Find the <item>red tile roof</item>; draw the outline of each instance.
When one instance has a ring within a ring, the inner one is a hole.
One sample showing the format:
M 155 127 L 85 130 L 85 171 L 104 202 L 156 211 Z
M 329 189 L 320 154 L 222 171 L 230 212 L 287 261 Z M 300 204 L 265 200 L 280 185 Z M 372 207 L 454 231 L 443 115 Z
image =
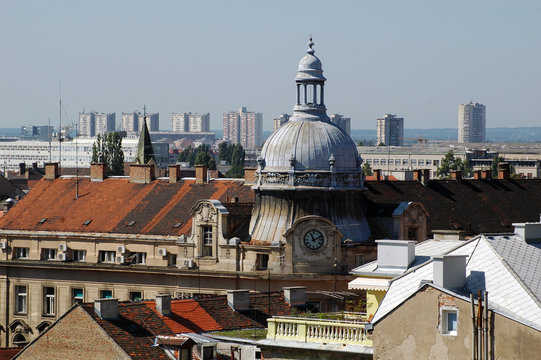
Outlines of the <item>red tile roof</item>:
M 169 328 L 174 334 L 195 332 L 196 333 L 219 330 L 223 329 L 204 308 L 195 299 L 183 299 L 181 300 L 172 300 L 171 305 L 172 314 L 169 316 L 162 316 L 156 309 L 156 305 L 155 301 L 144 302 L 150 309 L 154 310 L 156 314 Z
M 22 350 L 22 347 L 13 347 L 9 348 L 0 348 L 0 360 L 10 360 Z
M 236 198 L 238 202 L 250 204 L 254 203 L 254 191 L 241 180 L 218 180 L 196 185 L 195 180 L 183 180 L 176 183 L 170 183 L 166 180 L 155 180 L 148 184 L 140 184 L 130 183 L 128 178 L 108 178 L 101 182 L 93 182 L 88 178 L 78 179 L 78 199 L 76 199 L 76 178 L 59 178 L 54 180 L 43 179 L 15 206 L 0 221 L 1 229 L 116 233 L 135 234 L 170 235 L 188 234 L 191 229 L 191 218 L 190 209 L 200 199 L 217 199 L 227 208 L 229 201 Z M 174 228 L 175 223 L 182 223 L 181 228 Z M 86 220 L 92 220 L 90 224 L 82 225 Z M 40 219 L 47 219 L 44 223 L 40 223 Z M 133 221 L 133 226 L 127 225 Z

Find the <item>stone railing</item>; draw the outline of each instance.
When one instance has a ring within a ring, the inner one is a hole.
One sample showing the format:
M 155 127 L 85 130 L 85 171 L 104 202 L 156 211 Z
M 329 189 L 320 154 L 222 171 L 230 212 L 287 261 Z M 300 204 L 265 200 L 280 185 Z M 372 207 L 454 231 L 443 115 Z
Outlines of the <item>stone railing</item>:
M 285 317 L 274 317 L 268 319 L 268 326 L 267 339 L 280 340 L 291 340 L 304 342 L 349 344 L 356 345 L 372 346 L 372 340 L 368 336 L 364 323 L 336 320 L 320 320 L 303 318 Z

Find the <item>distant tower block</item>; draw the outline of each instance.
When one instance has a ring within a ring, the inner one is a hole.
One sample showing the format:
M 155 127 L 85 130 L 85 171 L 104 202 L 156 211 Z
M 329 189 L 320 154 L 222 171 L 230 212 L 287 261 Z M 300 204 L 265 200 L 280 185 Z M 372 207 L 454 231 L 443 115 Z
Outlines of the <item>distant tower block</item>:
M 467 143 L 486 142 L 486 109 L 485 105 L 474 102 L 470 102 L 467 104 L 460 104 L 458 108 L 458 143 Z
M 404 128 L 404 118 L 397 118 L 396 115 L 390 114 L 386 114 L 381 118 L 377 119 L 377 145 L 394 146 L 403 146 Z

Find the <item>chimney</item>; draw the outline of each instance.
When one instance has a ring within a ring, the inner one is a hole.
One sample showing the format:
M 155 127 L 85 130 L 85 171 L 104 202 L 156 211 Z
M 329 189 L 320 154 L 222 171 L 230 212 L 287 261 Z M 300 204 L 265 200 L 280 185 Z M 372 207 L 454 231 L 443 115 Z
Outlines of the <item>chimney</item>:
M 422 171 L 420 170 L 413 170 L 413 180 L 416 181 L 421 182 L 422 176 Z
M 106 177 L 106 167 L 104 163 L 91 163 L 90 168 L 90 175 L 91 181 L 103 181 Z
M 155 164 L 130 164 L 130 182 L 135 183 L 146 184 L 151 182 L 155 177 Z
M 510 168 L 509 163 L 503 162 L 502 162 L 498 164 L 498 179 L 509 179 L 510 177 Z
M 252 167 L 245 167 L 244 170 L 244 174 L 245 184 L 250 185 L 251 185 L 255 184 L 256 178 L 256 168 Z
M 490 180 L 492 177 L 492 170 L 482 170 L 481 173 L 481 178 L 484 179 Z
M 195 165 L 196 173 L 196 183 L 203 183 L 207 182 L 207 167 L 204 165 Z
M 482 177 L 482 171 L 480 170 L 476 170 L 475 172 L 474 170 L 473 176 L 474 174 L 474 179 L 476 180 L 480 180 Z
M 59 177 L 58 163 L 45 163 L 45 178 L 48 179 L 53 180 Z
M 406 240 L 390 240 L 386 239 L 384 240 L 376 240 L 377 246 L 377 265 L 379 270 L 406 270 L 415 260 L 415 245 L 416 241 Z
M 19 174 L 20 176 L 25 175 L 26 170 L 26 166 L 25 163 L 19 163 Z
M 462 171 L 458 170 L 454 170 L 456 171 L 451 171 L 451 179 L 454 180 L 461 180 L 462 178 Z
M 156 297 L 156 308 L 161 315 L 165 316 L 169 316 L 171 313 L 171 295 L 169 294 L 158 294 Z
M 283 288 L 284 292 L 284 298 L 287 303 L 292 306 L 305 305 L 306 303 L 306 287 L 302 286 L 294 286 L 292 287 L 285 287 Z
M 424 169 L 422 170 L 423 176 L 422 181 L 423 185 L 427 185 L 430 179 L 430 169 Z
M 250 309 L 250 290 L 227 290 L 227 297 L 228 305 L 235 311 L 242 310 L 246 310 Z
M 457 290 L 463 288 L 466 282 L 466 263 L 467 255 L 444 255 L 442 256 L 437 256 L 433 258 L 433 283 L 438 286 L 444 288 Z
M 373 173 L 374 175 L 375 181 L 381 181 L 381 169 L 375 169 L 374 171 L 373 169 Z
M 180 178 L 180 166 L 178 165 L 169 165 L 169 183 L 176 183 Z
M 118 299 L 112 298 L 105 299 L 99 299 L 95 300 L 94 304 L 95 312 L 101 319 L 106 320 L 118 320 L 119 316 L 118 311 Z
M 33 162 L 32 165 L 33 170 L 36 171 L 38 170 L 38 164 L 37 162 Z
M 530 222 L 526 223 L 513 223 L 514 229 L 515 227 L 514 233 L 524 239 L 528 243 L 541 243 L 541 222 L 534 223 Z

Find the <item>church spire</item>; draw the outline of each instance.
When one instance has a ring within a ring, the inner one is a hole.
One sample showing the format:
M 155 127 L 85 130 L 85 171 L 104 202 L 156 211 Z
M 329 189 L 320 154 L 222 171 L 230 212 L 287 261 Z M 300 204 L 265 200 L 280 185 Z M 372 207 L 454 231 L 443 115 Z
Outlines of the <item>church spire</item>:
M 140 134 L 136 153 L 135 162 L 137 164 L 155 164 L 154 153 L 153 146 L 152 145 L 150 136 L 146 122 L 146 113 L 144 116 L 143 125 Z

